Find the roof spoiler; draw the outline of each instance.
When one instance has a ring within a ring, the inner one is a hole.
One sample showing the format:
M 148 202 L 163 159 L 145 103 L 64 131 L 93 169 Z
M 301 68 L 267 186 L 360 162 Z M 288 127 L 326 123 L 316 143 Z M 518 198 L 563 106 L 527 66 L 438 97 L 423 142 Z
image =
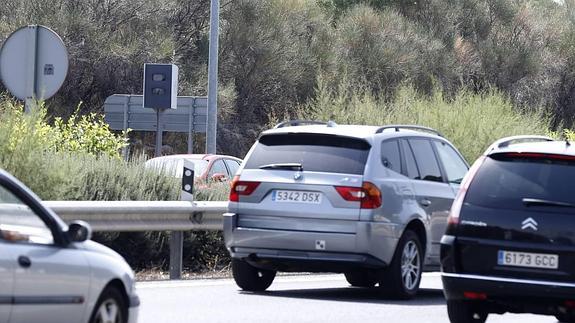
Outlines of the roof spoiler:
M 286 121 L 278 123 L 274 128 L 275 129 L 279 128 L 295 126 L 312 125 L 325 125 L 329 127 L 334 127 L 332 126 L 338 125 L 333 121 L 331 121 L 331 120 L 327 122 L 311 120 L 289 120 L 291 121 Z
M 533 135 L 520 135 L 518 136 L 512 136 L 503 138 L 496 141 L 492 144 L 489 147 L 485 152 L 484 155 L 486 155 L 492 151 L 496 149 L 503 148 L 507 147 L 513 144 L 523 143 L 530 142 L 549 142 L 555 140 L 547 136 Z

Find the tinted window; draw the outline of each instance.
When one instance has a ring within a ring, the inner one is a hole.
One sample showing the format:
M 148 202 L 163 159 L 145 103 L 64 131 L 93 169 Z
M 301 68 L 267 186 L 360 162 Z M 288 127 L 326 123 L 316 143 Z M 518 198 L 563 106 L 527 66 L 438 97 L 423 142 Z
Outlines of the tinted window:
M 276 164 L 301 164 L 304 171 L 313 171 L 352 174 L 363 174 L 370 147 L 369 143 L 360 139 L 330 135 L 318 134 L 280 134 L 263 136 L 256 145 L 245 166 L 246 169 L 258 169 L 262 166 Z
M 398 140 L 390 140 L 382 142 L 382 162 L 384 166 L 398 173 L 402 172 L 401 171 L 401 166 L 399 149 Z
M 230 172 L 230 176 L 233 177 L 236 173 L 240 166 L 240 165 L 237 161 L 229 159 L 226 159 L 225 162 Z
M 406 168 L 404 175 L 412 179 L 420 179 L 420 175 L 416 164 L 412 149 L 411 148 L 406 140 L 402 140 L 401 142 L 404 156 L 405 160 Z
M 53 244 L 53 237 L 51 231 L 41 219 L 24 203 L 17 197 L 3 187 L 0 187 L 0 240 L 22 243 Z
M 468 167 L 458 153 L 449 145 L 443 142 L 434 141 L 435 146 L 437 149 L 438 154 L 440 159 L 443 164 L 447 178 L 450 183 L 455 183 L 459 184 L 467 172 L 468 171 Z
M 441 182 L 442 180 L 441 174 L 433 149 L 429 140 L 423 139 L 410 139 L 409 142 L 413 150 L 415 157 L 416 162 L 420 173 L 421 179 L 431 181 L 436 181 Z
M 224 174 L 226 177 L 227 175 L 227 171 L 225 167 L 224 162 L 220 159 L 218 160 L 217 160 L 213 163 L 208 175 L 208 177 L 210 177 L 217 173 Z
M 472 181 L 464 202 L 488 207 L 507 208 L 525 208 L 523 198 L 547 200 L 575 204 L 575 194 L 569 189 L 575 182 L 575 164 L 566 162 L 546 160 L 512 159 L 494 159 L 489 157 L 484 162 Z M 560 207 L 561 212 L 575 212 L 572 208 Z M 531 207 L 536 210 L 536 205 Z

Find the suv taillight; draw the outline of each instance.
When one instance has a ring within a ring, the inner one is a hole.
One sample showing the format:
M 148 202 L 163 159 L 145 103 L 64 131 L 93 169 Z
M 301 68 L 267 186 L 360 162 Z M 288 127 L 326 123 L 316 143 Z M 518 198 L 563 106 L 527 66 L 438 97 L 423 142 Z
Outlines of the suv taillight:
M 260 182 L 246 181 L 240 181 L 239 176 L 235 175 L 231 184 L 231 189 L 229 197 L 229 201 L 234 202 L 239 202 L 239 196 L 242 195 L 246 196 L 252 194 L 255 189 L 259 186 Z
M 473 178 L 484 161 L 486 157 L 484 156 L 480 156 L 471 167 L 465 176 L 461 183 L 460 188 L 453 202 L 448 219 L 448 231 L 455 228 L 459 224 L 459 220 L 461 209 L 462 208 L 466 193 Z
M 363 182 L 362 187 L 335 186 L 336 191 L 340 194 L 341 197 L 347 201 L 355 201 L 360 202 L 360 208 L 365 209 L 372 209 L 379 208 L 382 204 L 382 198 L 380 190 L 373 184 L 369 182 Z

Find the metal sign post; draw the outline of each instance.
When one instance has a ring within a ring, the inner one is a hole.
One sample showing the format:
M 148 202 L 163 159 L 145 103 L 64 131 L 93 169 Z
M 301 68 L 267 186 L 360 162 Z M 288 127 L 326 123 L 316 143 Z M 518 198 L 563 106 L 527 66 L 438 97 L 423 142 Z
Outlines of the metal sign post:
M 206 153 L 215 154 L 216 150 L 217 120 L 217 104 L 218 82 L 218 52 L 219 30 L 219 0 L 211 0 L 210 19 L 209 47 L 208 88 L 208 119 L 206 139 Z
M 156 157 L 160 157 L 161 155 L 161 150 L 163 142 L 163 132 L 162 109 L 153 109 L 155 110 L 157 114 L 156 135 L 155 156 Z

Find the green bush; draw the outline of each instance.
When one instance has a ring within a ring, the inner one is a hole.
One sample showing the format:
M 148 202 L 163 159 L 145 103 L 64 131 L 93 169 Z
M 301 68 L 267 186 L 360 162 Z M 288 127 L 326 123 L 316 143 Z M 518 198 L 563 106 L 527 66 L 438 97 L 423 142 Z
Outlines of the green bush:
M 179 200 L 181 181 L 145 168 L 142 159 L 137 159 L 127 162 L 119 158 L 117 150 L 124 141 L 122 137 L 112 135 L 97 116 L 75 117 L 66 122 L 56 119 L 56 126 L 51 126 L 46 122 L 44 109 L 38 109 L 30 114 L 22 114 L 22 107 L 9 100 L 0 101 L 0 166 L 18 178 L 44 200 Z M 96 233 L 94 239 L 111 247 L 122 254 L 135 269 L 154 267 L 166 267 L 169 253 L 169 232 L 149 232 L 127 233 Z M 185 238 L 185 267 L 194 270 L 208 270 L 225 266 L 228 258 L 220 233 L 212 232 L 188 232 Z M 222 183 L 199 188 L 194 196 L 199 200 L 226 200 L 229 193 L 229 183 Z
M 390 124 L 416 124 L 437 129 L 459 149 L 468 162 L 472 162 L 495 140 L 506 136 L 524 134 L 546 134 L 549 130 L 549 123 L 543 113 L 519 113 L 505 96 L 494 90 L 478 94 L 463 90 L 450 99 L 445 98 L 438 89 L 431 97 L 422 95 L 408 85 L 400 88 L 393 100 L 387 101 L 375 97 L 367 90 L 356 92 L 348 91 L 346 86 L 342 86 L 339 91 L 333 91 L 319 83 L 317 98 L 300 109 L 301 117 L 322 120 L 333 120 L 338 123 L 349 124 L 383 125 Z

